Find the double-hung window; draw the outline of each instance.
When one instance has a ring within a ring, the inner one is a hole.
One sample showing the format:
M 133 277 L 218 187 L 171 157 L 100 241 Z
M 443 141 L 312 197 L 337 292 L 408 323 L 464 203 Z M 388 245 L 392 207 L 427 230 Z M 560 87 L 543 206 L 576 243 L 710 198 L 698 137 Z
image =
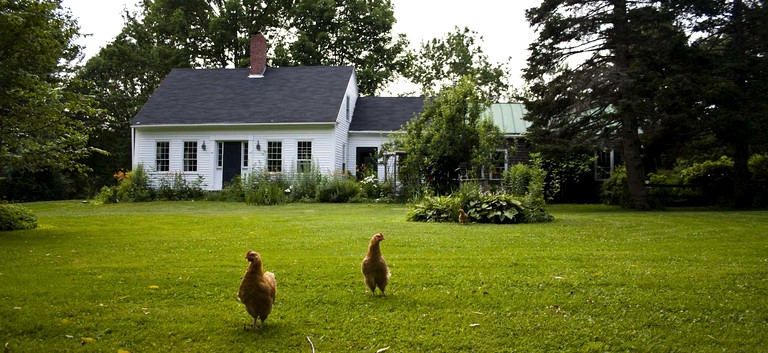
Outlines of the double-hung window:
M 310 171 L 312 159 L 312 141 L 299 141 L 297 145 L 297 171 L 301 173 Z
M 197 172 L 197 141 L 185 141 L 183 145 L 183 171 L 188 172 Z
M 159 172 L 166 172 L 170 170 L 170 143 L 167 141 L 158 141 L 156 144 L 156 159 L 155 170 Z
M 282 141 L 268 141 L 267 152 L 267 164 L 268 172 L 282 172 Z

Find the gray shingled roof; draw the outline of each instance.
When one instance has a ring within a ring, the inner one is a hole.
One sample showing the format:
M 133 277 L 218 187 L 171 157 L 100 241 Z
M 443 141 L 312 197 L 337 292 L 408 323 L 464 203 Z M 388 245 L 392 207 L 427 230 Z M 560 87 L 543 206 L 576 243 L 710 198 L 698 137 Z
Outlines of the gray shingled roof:
M 158 125 L 218 124 L 311 123 L 331 123 L 335 122 L 350 80 L 354 71 L 353 67 L 338 67 L 316 66 L 306 67 L 267 68 L 264 78 L 248 78 L 248 69 L 173 69 L 131 122 L 135 126 Z
M 423 112 L 424 97 L 359 97 L 356 103 L 355 110 L 350 128 L 350 131 L 391 131 L 398 130 L 415 116 Z

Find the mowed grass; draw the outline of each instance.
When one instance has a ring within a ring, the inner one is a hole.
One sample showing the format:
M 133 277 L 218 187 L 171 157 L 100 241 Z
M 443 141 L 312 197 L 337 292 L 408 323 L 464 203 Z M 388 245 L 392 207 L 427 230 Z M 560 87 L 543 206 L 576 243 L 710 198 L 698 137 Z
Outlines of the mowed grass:
M 360 204 L 295 204 L 259 208 L 238 203 L 193 202 L 98 205 L 70 201 L 27 204 L 39 216 L 39 229 L 0 233 L 0 339 L 10 352 L 311 352 L 310 339 L 317 352 L 372 352 L 389 347 L 388 352 L 623 352 L 768 352 L 768 211 L 675 210 L 663 212 L 633 212 L 605 206 L 551 206 L 554 223 L 521 225 L 466 225 L 405 222 L 407 206 Z M 275 308 L 261 331 L 242 329 L 251 319 L 236 298 L 248 248 L 262 253 L 265 269 L 274 272 L 279 283 Z M 360 266 L 372 233 L 385 233 L 382 251 L 393 273 L 386 297 L 372 296 L 364 286 Z

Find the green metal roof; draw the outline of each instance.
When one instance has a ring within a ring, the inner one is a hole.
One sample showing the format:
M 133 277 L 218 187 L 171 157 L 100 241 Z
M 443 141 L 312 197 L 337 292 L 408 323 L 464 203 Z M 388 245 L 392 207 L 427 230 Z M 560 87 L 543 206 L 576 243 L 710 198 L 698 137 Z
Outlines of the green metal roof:
M 526 113 L 525 106 L 521 103 L 494 103 L 489 109 L 494 124 L 497 125 L 505 136 L 516 135 L 522 135 L 526 133 L 527 129 L 530 125 L 530 122 L 523 120 L 523 117 Z

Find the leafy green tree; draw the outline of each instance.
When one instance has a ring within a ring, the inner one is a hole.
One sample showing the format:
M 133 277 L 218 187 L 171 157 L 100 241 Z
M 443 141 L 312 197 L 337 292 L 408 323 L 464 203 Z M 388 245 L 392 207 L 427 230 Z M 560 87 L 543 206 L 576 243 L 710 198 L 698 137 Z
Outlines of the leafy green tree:
M 389 0 L 298 0 L 293 8 L 290 26 L 296 31 L 296 39 L 278 50 L 279 56 L 275 62 L 280 65 L 301 66 L 326 65 L 336 66 L 349 65 L 355 66 L 360 91 L 362 95 L 373 95 L 394 79 L 397 72 L 403 72 L 409 60 L 404 54 L 408 43 L 404 35 L 394 36 L 391 31 L 395 21 L 393 6 Z
M 454 86 L 446 86 L 432 99 L 425 102 L 425 111 L 404 127 L 404 133 L 383 149 L 405 151 L 406 154 L 401 161 L 398 177 L 405 182 L 411 193 L 420 193 L 427 190 L 442 194 L 448 194 L 455 184 L 454 180 L 461 176 L 462 170 L 466 170 L 472 176 L 477 176 L 483 167 L 490 171 L 493 152 L 505 145 L 500 131 L 485 114 L 489 103 L 476 86 L 471 76 L 465 76 Z
M 418 53 L 410 53 L 414 61 L 405 76 L 422 87 L 422 94 L 430 97 L 439 87 L 457 82 L 463 77 L 469 75 L 477 82 L 477 86 L 481 91 L 486 99 L 495 102 L 507 93 L 508 86 L 505 80 L 508 71 L 503 64 L 493 64 L 483 52 L 481 46 L 483 38 L 478 37 L 478 33 L 467 28 L 461 29 L 456 27 L 454 32 L 447 33 L 443 39 L 436 38 L 422 44 L 421 48 Z
M 646 197 L 641 129 L 658 127 L 669 120 L 653 122 L 653 117 L 666 117 L 668 107 L 661 104 L 659 92 L 669 93 L 668 87 L 674 83 L 679 64 L 674 66 L 678 59 L 685 54 L 686 36 L 676 25 L 675 13 L 664 7 L 662 1 L 637 1 L 615 0 L 592 1 L 580 0 L 544 0 L 540 6 L 528 10 L 526 15 L 530 23 L 538 28 L 539 39 L 530 46 L 531 51 L 524 77 L 530 83 L 531 99 L 526 105 L 528 109 L 528 119 L 532 121 L 530 137 L 535 144 L 558 151 L 582 152 L 616 144 L 623 152 L 632 207 L 645 209 L 649 207 Z
M 691 10 L 697 18 L 694 29 L 705 35 L 693 44 L 702 51 L 708 60 L 707 73 L 708 82 L 705 86 L 703 101 L 707 103 L 703 113 L 702 125 L 714 133 L 718 141 L 728 148 L 728 153 L 733 159 L 734 164 L 733 205 L 737 207 L 747 207 L 751 205 L 753 196 L 748 163 L 751 154 L 765 151 L 768 144 L 768 14 L 764 1 L 736 0 L 690 1 Z
M 285 29 L 290 28 L 289 22 L 292 17 L 292 11 L 295 0 L 210 0 L 212 14 L 208 32 L 211 53 L 205 58 L 207 67 L 249 67 L 249 53 L 250 35 L 254 33 L 263 33 L 273 44 L 275 51 L 282 54 L 283 44 L 287 39 L 288 33 Z
M 78 71 L 77 78 L 88 83 L 80 88 L 80 92 L 94 96 L 102 109 L 106 110 L 113 119 L 97 125 L 91 143 L 93 147 L 108 151 L 109 155 L 93 155 L 85 161 L 93 170 L 90 187 L 97 189 L 114 182 L 113 173 L 122 169 L 129 170 L 131 166 L 130 135 L 130 121 L 172 68 L 197 67 L 198 61 L 193 59 L 210 52 L 204 30 L 209 24 L 209 9 L 204 1 L 180 1 L 160 0 L 142 2 L 142 14 L 124 12 L 125 25 L 121 33 Z
M 98 116 L 99 112 L 93 108 L 95 104 L 88 96 L 69 90 L 68 86 L 78 84 L 77 80 L 72 78 L 73 62 L 79 55 L 81 49 L 72 42 L 78 35 L 78 24 L 62 9 L 58 0 L 1 0 L 0 5 L 0 183 L 11 182 L 7 178 L 11 173 L 70 170 L 83 171 L 88 168 L 79 161 L 94 151 L 87 145 L 91 127 L 84 117 Z

